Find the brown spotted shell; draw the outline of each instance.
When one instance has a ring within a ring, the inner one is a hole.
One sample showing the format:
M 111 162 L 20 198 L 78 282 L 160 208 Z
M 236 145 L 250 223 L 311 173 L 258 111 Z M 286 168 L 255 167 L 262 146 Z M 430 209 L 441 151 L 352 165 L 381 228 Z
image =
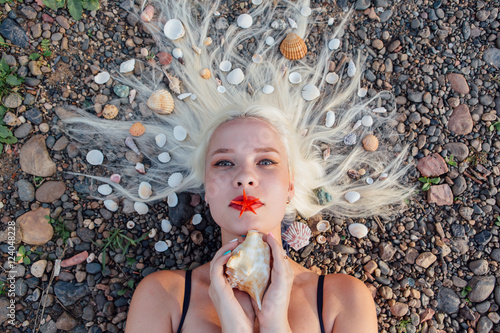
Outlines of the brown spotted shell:
M 209 79 L 211 75 L 211 73 L 209 69 L 205 68 L 200 71 L 201 78 L 202 77 L 204 79 Z
M 289 33 L 282 42 L 280 46 L 280 50 L 284 57 L 290 60 L 295 60 L 302 59 L 306 55 L 307 51 L 307 47 L 303 39 L 294 33 Z
M 376 151 L 378 148 L 379 142 L 376 136 L 372 135 L 368 135 L 363 139 L 362 143 L 365 150 L 370 151 Z
M 116 106 L 111 104 L 106 104 L 102 112 L 104 118 L 108 119 L 112 119 L 116 117 L 119 111 L 117 107 Z
M 143 135 L 145 132 L 145 128 L 143 124 L 138 122 L 136 122 L 130 127 L 129 132 L 132 136 L 137 137 Z
M 147 101 L 147 106 L 157 113 L 160 114 L 169 114 L 173 111 L 174 107 L 174 100 L 171 94 L 166 90 L 162 89 L 156 91 L 151 95 Z

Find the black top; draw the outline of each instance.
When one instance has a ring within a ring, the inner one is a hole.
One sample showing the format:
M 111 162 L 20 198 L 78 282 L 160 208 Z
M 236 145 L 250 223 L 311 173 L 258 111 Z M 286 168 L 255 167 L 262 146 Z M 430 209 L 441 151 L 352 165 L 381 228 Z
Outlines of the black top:
M 182 328 L 187 312 L 189 306 L 191 290 L 191 283 L 192 271 L 188 270 L 185 277 L 185 286 L 183 306 L 181 320 L 178 329 L 177 333 L 181 332 Z M 317 307 L 321 333 L 325 333 L 325 331 L 322 317 L 323 303 L 323 291 L 324 281 L 325 275 L 320 275 L 318 280 L 317 295 Z

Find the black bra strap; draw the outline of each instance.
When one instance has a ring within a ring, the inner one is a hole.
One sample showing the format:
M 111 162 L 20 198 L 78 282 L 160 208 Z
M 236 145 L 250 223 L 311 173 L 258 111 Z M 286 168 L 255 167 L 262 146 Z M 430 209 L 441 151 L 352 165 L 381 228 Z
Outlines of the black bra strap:
M 322 315 L 323 309 L 323 291 L 324 281 L 325 275 L 320 275 L 318 280 L 317 295 L 317 306 L 319 321 L 320 325 L 321 333 L 325 333 L 325 332 Z
M 193 271 L 190 270 L 186 271 L 185 282 L 185 287 L 183 305 L 182 314 L 179 326 L 177 332 L 180 333 L 182 329 L 183 323 L 185 319 L 189 305 L 190 300 L 191 288 L 191 276 L 192 272 Z

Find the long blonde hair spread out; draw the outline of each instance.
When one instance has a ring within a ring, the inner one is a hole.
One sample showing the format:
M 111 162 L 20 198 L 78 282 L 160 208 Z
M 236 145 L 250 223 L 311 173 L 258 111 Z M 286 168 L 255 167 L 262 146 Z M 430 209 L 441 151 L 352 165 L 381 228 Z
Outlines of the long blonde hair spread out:
M 65 119 L 65 130 L 80 146 L 85 153 L 91 149 L 100 149 L 106 157 L 104 164 L 110 172 L 122 174 L 123 178 L 119 185 L 106 178 L 89 175 L 90 169 L 83 172 L 90 177 L 113 186 L 118 194 L 139 202 L 152 202 L 164 199 L 171 194 L 185 191 L 203 194 L 204 158 L 212 132 L 221 124 L 232 119 L 250 117 L 262 119 L 273 125 L 281 136 L 288 151 L 291 172 L 295 181 L 295 196 L 290 204 L 288 213 L 296 212 L 307 218 L 319 212 L 346 217 L 387 216 L 398 211 L 404 199 L 411 195 L 412 189 L 400 180 L 409 167 L 405 165 L 406 150 L 400 143 L 394 127 L 394 112 L 390 93 L 382 92 L 362 99 L 357 96 L 363 71 L 361 56 L 352 53 L 342 68 L 335 69 L 340 78 L 336 84 L 328 84 L 325 80 L 333 54 L 342 50 L 329 50 L 328 43 L 333 37 L 342 40 L 343 30 L 349 15 L 337 20 L 336 29 L 328 25 L 321 45 L 315 45 L 320 54 L 293 61 L 281 56 L 279 46 L 284 37 L 292 31 L 307 41 L 312 25 L 313 16 L 301 16 L 300 9 L 309 5 L 309 0 L 289 1 L 266 1 L 248 11 L 254 22 L 248 30 L 238 27 L 236 20 L 225 30 L 214 29 L 215 23 L 221 17 L 218 11 L 220 1 L 175 1 L 161 0 L 150 3 L 157 9 L 152 22 L 144 23 L 144 29 L 152 34 L 158 51 L 170 53 L 177 47 L 183 51 L 183 64 L 175 58 L 170 65 L 147 65 L 139 78 L 131 74 L 118 75 L 117 80 L 137 91 L 137 96 L 131 105 L 127 102 L 119 106 L 120 112 L 116 119 L 108 120 L 96 117 L 85 111 L 77 110 L 78 116 Z M 176 97 L 178 93 L 171 91 L 175 101 L 174 111 L 167 115 L 157 115 L 145 105 L 154 90 L 168 89 L 168 77 L 181 80 L 181 92 L 194 94 L 182 100 Z M 146 162 L 146 174 L 140 174 L 135 169 L 135 164 L 122 157 L 128 149 L 124 143 L 133 122 L 142 122 L 146 129 L 145 134 L 134 139 Z M 186 34 L 175 42 L 167 38 L 163 32 L 165 21 L 178 18 L 183 24 Z M 231 61 L 232 69 L 240 68 L 245 76 L 242 83 L 234 85 L 227 81 L 227 72 L 220 71 L 219 64 L 225 60 Z M 361 142 L 369 133 L 375 135 L 381 142 L 377 151 L 365 151 Z M 319 87 L 320 97 L 307 102 L 301 94 L 306 83 Z M 138 197 L 138 186 L 143 180 L 152 184 L 153 194 L 147 201 Z M 179 187 L 168 187 L 167 179 L 174 172 L 182 173 L 184 178 Z M 182 143 L 173 137 L 173 128 L 179 125 L 187 129 L 188 137 Z M 281 19 L 283 23 L 292 18 L 297 27 L 292 29 L 289 23 L 283 31 L 271 28 L 272 21 Z M 358 202 L 350 203 L 343 196 L 349 191 L 357 191 L 361 196 Z M 336 117 L 333 127 L 324 126 L 327 111 L 333 111 Z M 155 136 L 161 133 L 167 136 L 166 144 L 160 149 L 155 143 Z M 289 83 L 290 72 L 299 72 L 303 80 L 298 84 Z M 161 152 L 168 152 L 172 158 L 167 164 L 160 163 L 157 157 Z M 365 169 L 366 175 L 352 179 L 347 171 Z M 365 116 L 372 116 L 372 126 L 355 126 Z M 356 135 L 356 145 L 346 145 L 344 139 L 350 132 Z M 210 79 L 201 78 L 200 71 L 205 68 L 211 71 Z M 275 88 L 271 94 L 265 94 L 262 90 L 266 84 Z M 253 63 L 252 55 L 260 55 L 264 60 L 260 63 Z M 347 75 L 349 62 L 352 70 L 356 67 L 354 76 Z M 276 41 L 271 45 L 266 44 L 266 37 L 272 37 Z M 207 46 L 204 42 L 206 37 L 211 37 L 213 43 Z M 223 86 L 227 92 L 219 93 L 218 86 Z M 373 184 L 366 183 L 367 177 L 373 178 Z M 372 112 L 377 108 L 388 112 Z M 318 200 L 319 193 L 327 200 Z

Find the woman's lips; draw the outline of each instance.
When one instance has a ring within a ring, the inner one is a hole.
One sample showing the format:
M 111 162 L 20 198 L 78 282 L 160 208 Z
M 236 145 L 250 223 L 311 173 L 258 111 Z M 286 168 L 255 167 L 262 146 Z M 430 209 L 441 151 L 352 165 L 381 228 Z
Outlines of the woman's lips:
M 240 196 L 236 197 L 230 202 L 229 207 L 231 207 L 235 209 L 240 210 L 240 214 L 239 217 L 241 217 L 244 212 L 248 210 L 256 214 L 255 209 L 256 209 L 262 206 L 263 204 L 258 198 L 250 196 L 246 196 L 246 194 L 244 190 L 243 192 L 243 196 Z

